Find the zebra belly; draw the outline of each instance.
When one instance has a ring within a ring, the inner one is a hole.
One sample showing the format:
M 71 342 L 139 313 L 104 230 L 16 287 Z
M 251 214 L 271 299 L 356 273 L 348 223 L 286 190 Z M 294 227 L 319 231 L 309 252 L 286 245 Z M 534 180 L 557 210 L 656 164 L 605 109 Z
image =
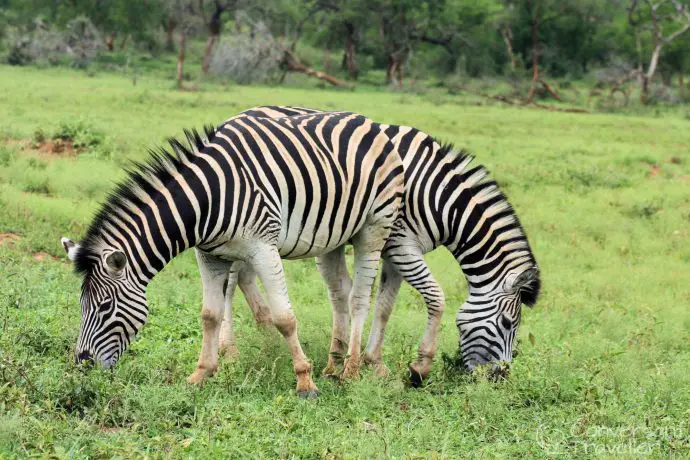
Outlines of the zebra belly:
M 316 233 L 297 229 L 288 232 L 285 238 L 281 238 L 278 247 L 281 257 L 287 259 L 298 259 L 314 257 L 328 253 L 347 243 L 352 237 L 363 226 L 361 224 L 355 229 L 350 230 L 345 233 L 332 231 L 327 228 L 321 228 Z

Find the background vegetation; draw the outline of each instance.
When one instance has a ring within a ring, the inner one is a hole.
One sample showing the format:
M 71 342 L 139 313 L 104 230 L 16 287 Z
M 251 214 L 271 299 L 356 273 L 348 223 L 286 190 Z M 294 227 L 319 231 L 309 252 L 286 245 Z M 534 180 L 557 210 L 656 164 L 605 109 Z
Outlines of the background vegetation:
M 685 75 L 690 69 L 690 10 L 685 0 L 273 0 L 258 2 L 243 0 L 69 0 L 0 0 L 0 47 L 10 65 L 70 65 L 87 68 L 94 62 L 132 72 L 133 78 L 152 61 L 177 61 L 177 85 L 182 89 L 186 80 L 210 77 L 242 83 L 285 82 L 287 72 L 297 72 L 340 87 L 382 86 L 415 91 L 433 87 L 498 99 L 506 104 L 533 103 L 541 97 L 582 106 L 583 98 L 605 97 L 596 107 L 607 109 L 630 105 L 631 98 L 645 104 L 686 102 L 690 97 Z M 476 78 L 484 79 L 484 85 L 471 85 Z M 499 94 L 485 90 L 504 86 Z M 169 77 L 176 72 L 168 67 Z

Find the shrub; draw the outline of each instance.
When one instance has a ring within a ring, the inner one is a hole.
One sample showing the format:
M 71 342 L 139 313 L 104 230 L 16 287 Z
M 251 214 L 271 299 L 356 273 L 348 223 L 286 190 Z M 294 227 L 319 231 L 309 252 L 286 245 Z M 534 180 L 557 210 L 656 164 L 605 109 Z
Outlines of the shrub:
M 82 119 L 62 121 L 58 129 L 53 136 L 54 139 L 60 139 L 64 141 L 71 141 L 75 149 L 84 149 L 97 147 L 103 144 L 104 140 L 104 135 Z
M 35 21 L 34 28 L 28 32 L 24 31 L 15 36 L 7 58 L 8 64 L 23 66 L 32 64 L 45 65 L 56 65 L 62 63 L 67 63 L 80 68 L 87 66 L 89 62 L 97 56 L 101 48 L 101 38 L 95 26 L 85 17 L 77 17 L 69 22 L 63 32 L 51 27 L 39 20 Z
M 280 61 L 282 57 L 282 51 L 264 23 L 260 22 L 255 25 L 253 34 L 243 34 L 234 36 L 230 42 L 224 41 L 217 46 L 212 59 L 210 69 L 211 73 L 229 78 L 239 84 L 260 83 L 275 81 L 278 74 Z

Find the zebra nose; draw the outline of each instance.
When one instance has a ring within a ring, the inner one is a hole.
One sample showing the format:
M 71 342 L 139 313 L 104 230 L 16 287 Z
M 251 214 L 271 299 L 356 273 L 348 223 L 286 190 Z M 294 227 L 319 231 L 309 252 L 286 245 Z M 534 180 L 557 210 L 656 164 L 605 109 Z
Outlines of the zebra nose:
M 86 361 L 90 363 L 93 363 L 93 358 L 90 352 L 86 350 L 82 350 L 84 351 L 79 352 L 76 358 L 76 362 L 79 363 Z

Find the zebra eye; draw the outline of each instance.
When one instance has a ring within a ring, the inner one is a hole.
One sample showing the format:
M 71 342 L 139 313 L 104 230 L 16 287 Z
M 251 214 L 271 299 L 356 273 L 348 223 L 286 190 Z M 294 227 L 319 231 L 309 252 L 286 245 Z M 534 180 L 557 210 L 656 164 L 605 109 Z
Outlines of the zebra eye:
M 103 312 L 107 311 L 110 307 L 111 303 L 110 299 L 99 304 L 98 308 L 98 312 L 102 313 Z
M 509 330 L 510 330 L 512 326 L 512 322 L 504 315 L 501 315 L 501 324 L 504 329 Z

